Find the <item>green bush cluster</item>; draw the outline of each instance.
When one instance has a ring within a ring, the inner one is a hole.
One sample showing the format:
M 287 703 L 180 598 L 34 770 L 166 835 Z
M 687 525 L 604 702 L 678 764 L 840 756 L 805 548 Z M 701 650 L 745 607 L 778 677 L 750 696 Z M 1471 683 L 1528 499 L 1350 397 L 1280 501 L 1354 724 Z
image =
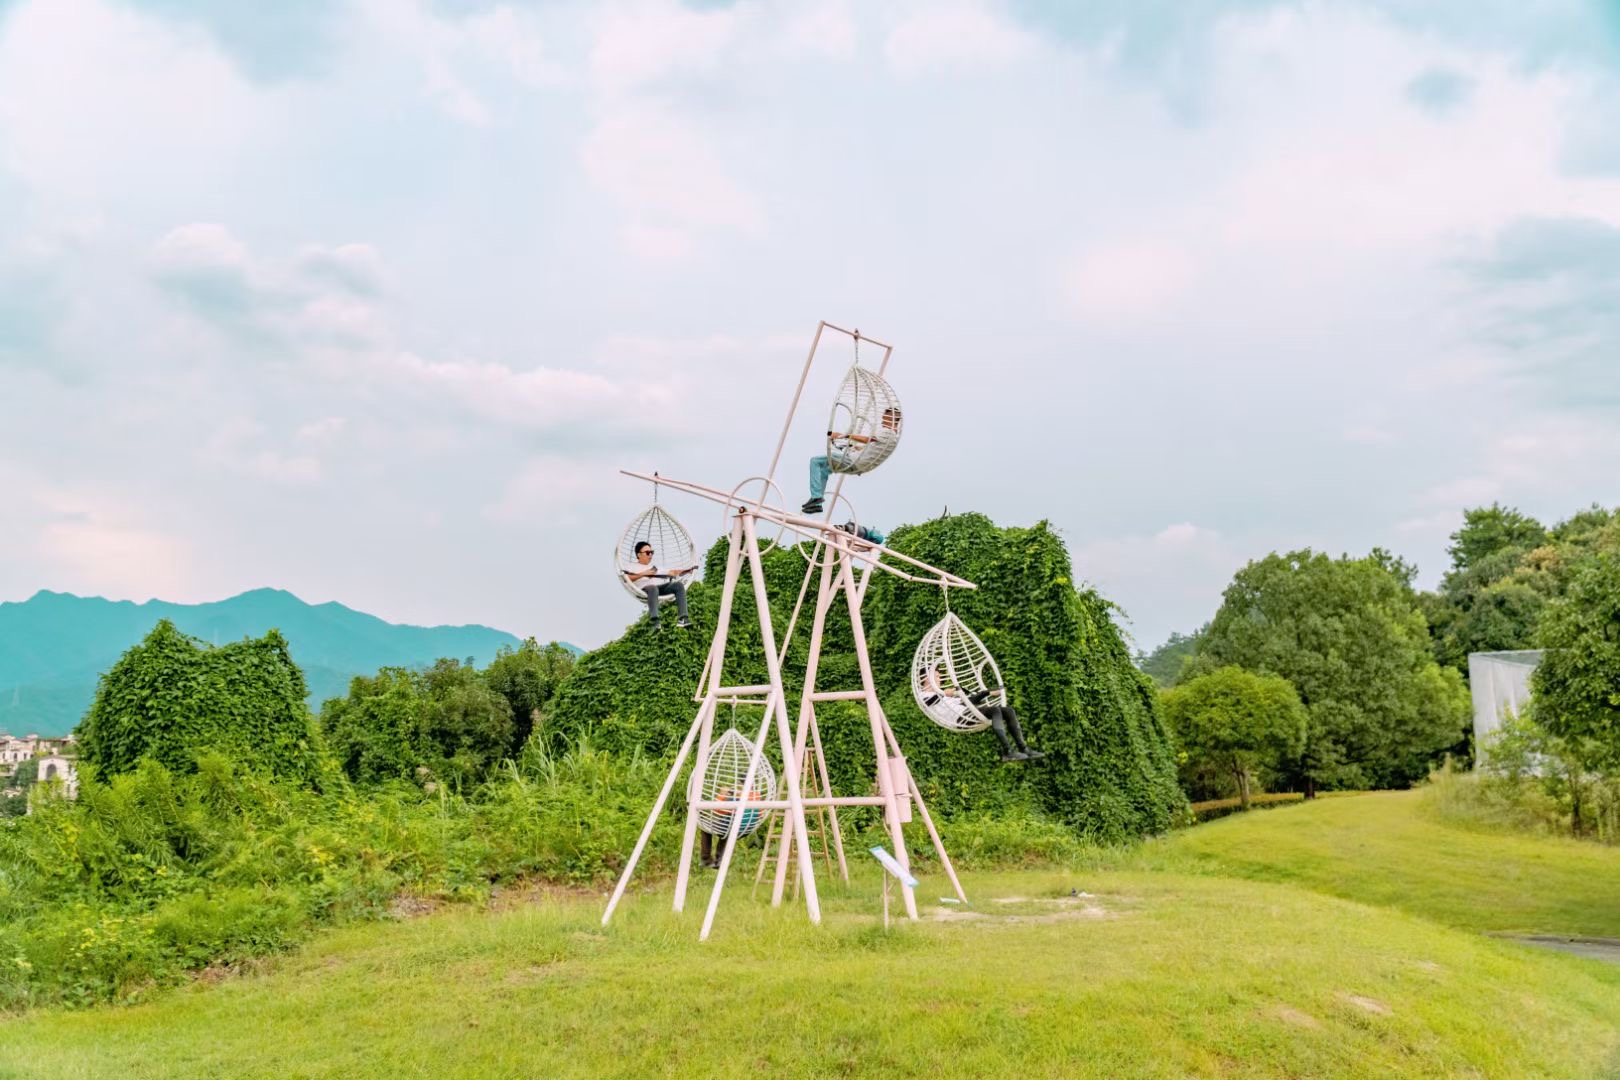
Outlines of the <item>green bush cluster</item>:
M 1150 681 L 1135 669 L 1107 602 L 1093 592 L 1077 590 L 1064 544 L 1045 523 L 1028 528 L 999 528 L 982 515 L 966 514 L 896 529 L 887 542 L 896 549 L 976 582 L 978 590 L 955 590 L 950 605 L 982 638 L 997 658 L 1030 741 L 1049 755 L 1039 764 L 1013 768 L 1003 764 L 991 737 L 946 732 L 923 716 L 910 697 L 910 666 L 916 644 L 945 613 L 945 600 L 936 590 L 877 575 L 862 608 L 880 698 L 931 809 L 942 818 L 1031 807 L 1089 837 L 1112 841 L 1167 829 L 1186 807 Z M 553 703 L 543 735 L 554 744 L 586 735 L 605 749 L 669 760 L 689 726 L 696 707 L 691 700 L 716 621 L 726 554 L 724 540 L 708 552 L 705 581 L 688 592 L 694 630 L 653 630 L 641 619 L 616 641 L 584 657 Z M 874 781 L 870 729 L 859 707 L 832 705 L 817 712 L 835 789 L 865 792 Z M 751 582 L 745 572 L 737 591 L 724 671 L 727 684 L 763 682 L 766 674 Z M 820 689 L 860 687 L 847 608 L 840 600 L 828 621 L 817 684 Z M 805 561 L 792 549 L 778 549 L 765 556 L 767 592 L 778 636 L 784 632 L 805 572 Z M 786 665 L 788 694 L 797 701 L 809 633 L 807 611 L 800 615 Z M 752 738 L 759 720 L 758 709 L 739 710 L 738 724 Z
M 80 758 L 108 775 L 131 771 L 144 759 L 152 759 L 177 772 L 192 769 L 200 751 L 218 750 L 231 759 L 283 776 L 312 781 L 318 769 L 318 740 L 304 698 L 308 694 L 303 674 L 290 657 L 287 641 L 274 629 L 262 637 L 214 647 L 184 635 L 165 619 L 102 676 L 92 705 L 77 731 Z
M 0 923 L 9 929 L 0 948 L 0 1007 L 126 1000 L 209 965 L 228 965 L 287 947 L 319 925 L 386 915 L 401 895 L 477 901 L 496 884 L 531 875 L 555 881 L 601 884 L 619 873 L 663 777 L 657 765 L 577 746 L 556 757 L 531 749 L 467 797 L 396 782 L 359 789 L 340 781 L 324 791 L 244 771 L 217 752 L 200 755 L 191 773 L 178 773 L 149 758 L 127 773 L 101 780 L 87 769 L 77 801 L 47 800 L 29 816 L 0 825 Z M 650 873 L 668 871 L 678 851 L 679 834 L 672 822 L 656 832 L 646 857 Z

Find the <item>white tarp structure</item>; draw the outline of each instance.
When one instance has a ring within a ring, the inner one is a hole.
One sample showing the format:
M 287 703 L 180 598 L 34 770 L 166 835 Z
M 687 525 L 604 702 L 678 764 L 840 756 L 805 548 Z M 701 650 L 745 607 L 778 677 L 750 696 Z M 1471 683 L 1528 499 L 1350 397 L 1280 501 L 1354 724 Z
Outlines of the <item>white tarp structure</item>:
M 1475 762 L 1477 768 L 1487 750 L 1491 736 L 1500 728 L 1507 714 L 1519 715 L 1530 699 L 1530 677 L 1544 654 L 1539 650 L 1518 650 L 1512 651 L 1469 653 L 1469 675 L 1473 707 Z

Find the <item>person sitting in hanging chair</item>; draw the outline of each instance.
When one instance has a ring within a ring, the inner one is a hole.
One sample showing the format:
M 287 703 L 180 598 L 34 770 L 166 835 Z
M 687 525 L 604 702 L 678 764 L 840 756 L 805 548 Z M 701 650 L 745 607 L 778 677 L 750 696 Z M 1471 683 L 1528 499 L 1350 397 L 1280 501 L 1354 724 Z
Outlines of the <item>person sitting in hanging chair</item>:
M 986 688 L 964 696 L 956 686 L 942 686 L 940 667 L 936 665 L 928 670 L 926 685 L 931 693 L 922 702 L 929 708 L 941 708 L 959 715 L 967 711 L 969 701 L 988 722 L 1001 747 L 1003 761 L 1007 762 L 1045 758 L 1042 751 L 1029 749 L 1015 711 L 1010 705 L 985 705 L 992 692 Z
M 865 435 L 828 431 L 829 455 L 818 455 L 810 459 L 810 498 L 801 508 L 801 513 L 813 515 L 823 512 L 826 484 L 835 466 L 841 471 L 846 471 L 853 467 L 867 445 L 882 435 Z M 881 418 L 883 433 L 891 434 L 899 430 L 900 414 L 897 408 L 885 408 Z
M 685 583 L 675 579 L 680 575 L 690 573 L 695 567 L 668 571 L 662 570 L 653 563 L 654 548 L 647 540 L 637 542 L 634 549 L 635 561 L 621 566 L 626 578 L 632 585 L 640 588 L 647 598 L 651 626 L 656 629 L 661 628 L 660 605 L 664 596 L 674 595 L 678 610 L 677 627 L 689 628 L 691 624 L 688 615 Z
M 710 869 L 718 869 L 728 841 L 730 810 L 716 810 L 715 814 L 724 820 L 728 827 L 726 832 L 716 836 L 700 829 L 701 866 Z M 756 826 L 760 814 L 760 810 L 750 810 L 744 814 L 741 826 L 745 834 Z M 735 789 L 721 786 L 715 793 L 715 800 L 723 802 L 739 802 Z M 759 791 L 750 791 L 749 799 L 758 800 L 763 797 Z

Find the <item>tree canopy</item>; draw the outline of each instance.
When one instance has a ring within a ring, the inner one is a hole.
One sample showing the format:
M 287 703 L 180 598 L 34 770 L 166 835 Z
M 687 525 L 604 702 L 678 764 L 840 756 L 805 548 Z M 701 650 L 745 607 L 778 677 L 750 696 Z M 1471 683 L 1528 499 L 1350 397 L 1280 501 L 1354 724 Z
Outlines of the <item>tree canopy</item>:
M 1283 677 L 1294 685 L 1310 717 L 1305 745 L 1295 770 L 1295 779 L 1307 785 L 1340 788 L 1403 786 L 1425 775 L 1433 760 L 1462 737 L 1469 711 L 1468 695 L 1456 671 L 1440 669 L 1433 658 L 1427 628 L 1405 569 L 1380 553 L 1361 558 L 1333 558 L 1306 549 L 1253 561 L 1237 573 L 1202 640 L 1198 657 L 1183 670 L 1183 682 L 1228 664 Z
M 1173 631 L 1167 640 L 1151 652 L 1137 658 L 1137 666 L 1162 688 L 1174 685 L 1186 660 L 1196 654 L 1204 627 L 1191 634 L 1185 635 Z
M 1309 717 L 1291 682 L 1278 676 L 1256 674 L 1235 666 L 1225 666 L 1160 694 L 1166 721 L 1183 757 L 1182 766 L 1185 787 L 1188 775 L 1216 773 L 1230 780 L 1247 810 L 1257 774 L 1288 775 L 1304 748 Z
M 1590 559 L 1574 577 L 1564 598 L 1549 609 L 1541 627 L 1540 644 L 1547 651 L 1531 678 L 1536 722 L 1550 734 L 1565 741 L 1593 766 L 1612 768 L 1620 765 L 1620 552 L 1603 552 Z
M 482 777 L 489 768 L 511 753 L 514 726 L 512 709 L 506 697 L 492 688 L 471 662 L 442 659 L 425 672 L 384 667 L 375 677 L 355 677 L 347 697 L 328 700 L 322 707 L 321 720 L 329 748 L 348 776 L 366 782 L 394 779 L 415 779 L 424 768 L 435 778 L 469 783 Z
M 1515 509 L 1495 505 L 1467 510 L 1463 526 L 1452 535 L 1451 566 L 1436 591 L 1419 598 L 1433 636 L 1435 654 L 1440 663 L 1466 674 L 1468 653 L 1534 648 L 1547 606 L 1561 597 L 1575 573 L 1597 552 L 1620 548 L 1620 523 L 1613 512 L 1593 505 L 1549 529 Z

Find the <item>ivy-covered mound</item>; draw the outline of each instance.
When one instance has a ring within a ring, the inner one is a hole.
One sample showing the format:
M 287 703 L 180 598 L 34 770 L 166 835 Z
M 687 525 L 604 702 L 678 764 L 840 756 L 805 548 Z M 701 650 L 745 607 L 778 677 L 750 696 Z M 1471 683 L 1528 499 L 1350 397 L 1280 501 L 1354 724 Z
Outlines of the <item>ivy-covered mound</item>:
M 953 734 L 933 724 L 917 710 L 909 691 L 910 665 L 917 642 L 946 611 L 940 591 L 878 574 L 862 610 L 880 697 L 930 809 L 942 817 L 1031 805 L 1097 839 L 1114 840 L 1164 830 L 1185 804 L 1151 683 L 1135 669 L 1104 598 L 1076 588 L 1064 544 L 1044 522 L 1029 528 L 998 528 L 984 515 L 964 514 L 894 530 L 890 546 L 978 583 L 977 591 L 954 590 L 950 604 L 996 655 L 1031 744 L 1047 752 L 1046 760 L 1026 765 L 1002 764 L 993 736 Z M 708 554 L 704 581 L 689 591 L 693 630 L 653 630 L 642 617 L 620 639 L 584 656 L 554 701 L 543 732 L 557 747 L 586 734 L 598 748 L 672 758 L 696 711 L 692 699 L 716 620 L 727 547 L 723 539 Z M 817 714 L 835 788 L 844 793 L 865 792 L 874 774 L 869 727 L 859 706 L 822 705 Z M 766 676 L 752 592 L 745 569 L 736 597 L 725 671 L 726 684 L 762 683 Z M 822 690 L 859 688 L 846 608 L 841 596 L 829 621 L 817 684 Z M 767 587 L 778 635 L 784 630 L 804 573 L 804 560 L 790 548 L 767 554 Z M 791 716 L 796 716 L 813 593 L 805 604 L 786 667 Z M 738 710 L 736 723 L 752 738 L 761 718 L 758 708 Z M 732 719 L 723 711 L 717 731 Z
M 95 700 L 77 730 L 81 759 L 96 766 L 104 777 L 132 771 L 141 758 L 150 756 L 174 772 L 193 772 L 199 752 L 217 749 L 232 761 L 281 776 L 310 780 L 317 774 L 316 731 L 305 703 L 307 690 L 303 674 L 290 657 L 286 640 L 274 629 L 263 636 L 214 647 L 182 634 L 169 620 L 161 620 L 143 641 L 129 649 L 100 680 Z

